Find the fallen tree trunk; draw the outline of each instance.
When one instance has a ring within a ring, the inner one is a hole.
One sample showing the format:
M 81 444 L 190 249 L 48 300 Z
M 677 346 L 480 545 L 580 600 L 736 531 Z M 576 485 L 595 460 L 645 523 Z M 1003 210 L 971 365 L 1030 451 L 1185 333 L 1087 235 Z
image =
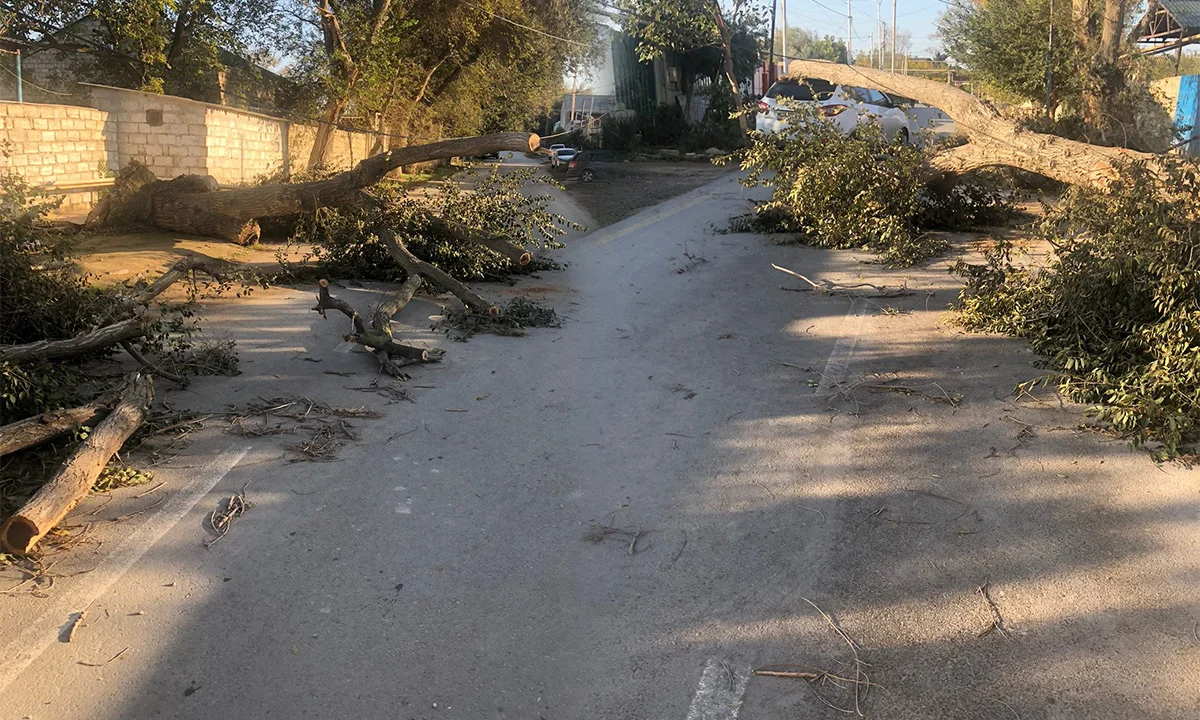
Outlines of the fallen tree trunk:
M 68 434 L 83 426 L 91 426 L 108 415 L 112 403 L 105 401 L 97 401 L 84 406 L 48 412 L 0 427 L 0 456 L 38 445 Z
M 258 239 L 258 218 L 283 217 L 324 207 L 344 207 L 361 205 L 365 199 L 361 190 L 382 180 L 388 173 L 407 164 L 503 151 L 532 152 L 540 146 L 540 138 L 535 134 L 512 132 L 447 140 L 430 144 L 399 148 L 364 159 L 352 169 L 324 180 L 300 183 L 282 183 L 220 191 L 214 179 L 208 176 L 184 176 L 165 182 L 155 180 L 144 171 L 122 172 L 112 192 L 89 215 L 85 227 L 122 223 L 146 224 L 165 230 L 212 236 L 244 244 Z
M 377 228 L 376 232 L 380 240 L 393 258 L 411 275 L 421 275 L 436 285 L 452 293 L 472 309 L 484 315 L 499 316 L 499 308 L 472 291 L 465 285 L 438 268 L 416 257 L 399 241 L 394 232 L 387 228 Z
M 930 163 L 937 173 L 953 175 L 988 166 L 1007 165 L 1045 176 L 1064 183 L 1103 189 L 1120 175 L 1121 166 L 1130 162 L 1144 162 L 1152 167 L 1163 161 L 1160 156 L 1121 148 L 1097 146 L 1056 136 L 1028 131 L 1003 118 L 991 107 L 977 98 L 947 84 L 868 68 L 812 60 L 793 60 L 788 63 L 789 74 L 796 77 L 820 78 L 833 83 L 868 88 L 909 98 L 941 110 L 951 117 L 968 140 L 967 144 L 935 155 Z
M 34 496 L 30 501 L 0 527 L 0 545 L 5 551 L 23 555 L 29 553 L 37 544 L 88 492 L 110 459 L 143 422 L 153 399 L 153 387 L 149 375 L 137 374 L 126 385 L 115 408 L 79 446 L 62 467 Z
M 431 227 L 458 241 L 470 243 L 482 246 L 508 259 L 519 266 L 523 267 L 531 263 L 531 254 L 523 248 L 516 245 L 506 238 L 498 235 L 488 235 L 451 223 L 439 218 L 430 217 L 430 223 Z

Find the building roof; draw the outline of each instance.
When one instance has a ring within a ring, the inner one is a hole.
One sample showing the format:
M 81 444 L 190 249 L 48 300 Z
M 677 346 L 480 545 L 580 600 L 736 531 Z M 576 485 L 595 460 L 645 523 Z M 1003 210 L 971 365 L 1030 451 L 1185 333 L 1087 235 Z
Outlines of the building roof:
M 1159 0 L 1160 4 L 1167 9 L 1173 19 L 1186 29 L 1200 29 L 1200 0 Z
M 605 114 L 614 110 L 615 97 L 613 95 L 589 94 L 577 93 L 575 99 L 575 113 L 589 113 L 596 115 Z M 565 93 L 563 97 L 564 112 L 569 113 L 572 101 L 572 93 Z

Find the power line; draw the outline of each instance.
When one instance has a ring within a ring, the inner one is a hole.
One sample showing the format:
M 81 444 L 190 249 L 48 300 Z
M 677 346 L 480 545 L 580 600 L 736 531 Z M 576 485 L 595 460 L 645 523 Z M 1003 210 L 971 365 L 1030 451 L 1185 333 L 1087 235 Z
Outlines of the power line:
M 537 28 L 514 21 L 484 8 L 473 3 L 463 0 L 464 4 L 487 14 L 498 20 L 502 21 L 517 27 L 531 31 L 549 38 L 576 45 L 586 47 L 592 47 L 592 43 L 582 42 L 554 35 Z

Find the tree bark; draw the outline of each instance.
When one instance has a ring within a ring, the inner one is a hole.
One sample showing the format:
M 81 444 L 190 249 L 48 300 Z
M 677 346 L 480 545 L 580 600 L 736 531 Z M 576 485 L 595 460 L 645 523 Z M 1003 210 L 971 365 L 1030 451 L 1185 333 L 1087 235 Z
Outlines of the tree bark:
M 533 152 L 539 148 L 540 140 L 536 134 L 510 132 L 483 136 L 452 139 L 430 144 L 398 148 L 362 160 L 354 168 L 325 180 L 291 184 L 273 184 L 218 192 L 213 179 L 187 175 L 168 182 L 143 182 L 134 193 L 123 195 L 128 201 L 93 214 L 84 225 L 90 229 L 115 217 L 126 223 L 144 223 L 165 230 L 212 236 L 236 242 L 257 236 L 257 218 L 282 217 L 326 207 L 360 205 L 364 199 L 362 189 L 377 183 L 393 170 L 407 164 L 503 151 Z
M 328 280 L 323 279 L 319 281 L 318 305 L 313 308 L 324 317 L 326 310 L 336 310 L 351 319 L 354 332 L 344 336 L 345 341 L 363 345 L 371 349 L 380 364 L 381 370 L 397 378 L 403 375 L 399 369 L 401 365 L 391 360 L 392 355 L 413 361 L 424 362 L 431 360 L 429 352 L 422 348 L 402 344 L 394 341 L 390 324 L 392 316 L 407 304 L 421 283 L 421 276 L 411 273 L 399 290 L 378 308 L 372 317 L 372 326 L 368 329 L 360 314 L 348 303 L 330 295 Z
M 1101 38 L 1097 53 L 1097 59 L 1108 64 L 1115 64 L 1118 59 L 1125 18 L 1126 0 L 1105 0 Z
M 108 415 L 111 404 L 101 400 L 84 406 L 48 412 L 0 427 L 0 455 L 4 455 L 49 441 L 67 434 L 82 426 L 91 426 Z
M 1096 146 L 1051 135 L 1027 131 L 1000 117 L 996 111 L 978 99 L 947 84 L 865 68 L 808 60 L 794 60 L 788 65 L 789 73 L 798 76 L 820 78 L 835 83 L 869 88 L 908 97 L 942 110 L 954 120 L 958 129 L 967 137 L 969 143 L 934 156 L 931 165 L 936 172 L 956 174 L 987 166 L 1008 165 L 1051 178 L 1064 183 L 1103 189 L 1119 177 L 1122 165 L 1131 162 L 1144 162 L 1153 169 L 1162 160 L 1156 155 L 1121 148 Z
M 0 362 L 10 362 L 17 363 L 35 359 L 46 360 L 69 356 L 99 349 L 124 341 L 143 336 L 145 331 L 140 320 L 136 318 L 130 318 L 92 331 L 76 337 L 63 340 L 44 340 L 26 344 L 0 347 Z
M 723 71 L 733 96 L 740 130 L 743 136 L 747 135 L 749 131 L 747 116 L 741 112 L 743 108 L 742 96 L 736 79 L 734 65 L 732 57 L 732 32 L 725 18 L 719 2 L 714 0 L 713 5 L 713 13 L 720 37 L 723 57 Z
M 499 308 L 473 292 L 464 284 L 450 276 L 440 269 L 416 257 L 399 241 L 394 232 L 387 228 L 378 228 L 377 233 L 380 240 L 393 258 L 411 275 L 420 275 L 428 279 L 436 285 L 452 293 L 470 308 L 484 315 L 499 316 Z
M 153 399 L 153 386 L 148 375 L 137 374 L 129 381 L 114 409 L 79 446 L 54 477 L 49 480 L 24 507 L 6 521 L 0 531 L 0 543 L 6 551 L 23 555 L 29 553 L 37 544 L 88 492 L 110 459 L 143 422 Z

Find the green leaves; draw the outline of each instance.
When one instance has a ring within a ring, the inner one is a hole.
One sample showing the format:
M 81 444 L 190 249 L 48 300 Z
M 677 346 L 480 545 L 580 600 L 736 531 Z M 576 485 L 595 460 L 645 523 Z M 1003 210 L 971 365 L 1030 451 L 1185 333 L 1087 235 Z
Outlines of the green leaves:
M 946 250 L 946 240 L 925 231 L 936 228 L 958 228 L 991 222 L 1012 210 L 1001 185 L 977 177 L 946 192 L 929 190 L 922 181 L 928 151 L 902 142 L 887 142 L 877 124 L 863 123 L 849 138 L 823 119 L 814 106 L 795 107 L 790 116 L 794 132 L 784 135 L 755 135 L 750 147 L 736 155 L 747 175 L 743 184 L 773 186 L 772 199 L 756 208 L 757 226 L 762 230 L 790 234 L 794 241 L 829 248 L 867 248 L 877 253 L 884 264 L 909 267 Z
M 989 251 L 982 265 L 959 264 L 954 270 L 968 281 L 960 297 L 959 321 L 968 329 L 993 331 L 1027 338 L 1045 359 L 1061 392 L 1078 401 L 1094 404 L 1094 415 L 1136 445 L 1160 443 L 1160 457 L 1173 457 L 1191 450 L 1200 438 L 1200 230 L 1193 221 L 1200 213 L 1200 200 L 1193 190 L 1199 172 L 1195 163 L 1170 170 L 1166 184 L 1178 191 L 1169 202 L 1160 201 L 1158 180 L 1142 167 L 1128 166 L 1108 193 L 1072 187 L 1057 205 L 1046 208 L 1044 220 L 1035 229 L 1038 238 L 1058 248 L 1044 268 L 1029 259 L 1013 260 L 1014 247 L 1002 241 Z

